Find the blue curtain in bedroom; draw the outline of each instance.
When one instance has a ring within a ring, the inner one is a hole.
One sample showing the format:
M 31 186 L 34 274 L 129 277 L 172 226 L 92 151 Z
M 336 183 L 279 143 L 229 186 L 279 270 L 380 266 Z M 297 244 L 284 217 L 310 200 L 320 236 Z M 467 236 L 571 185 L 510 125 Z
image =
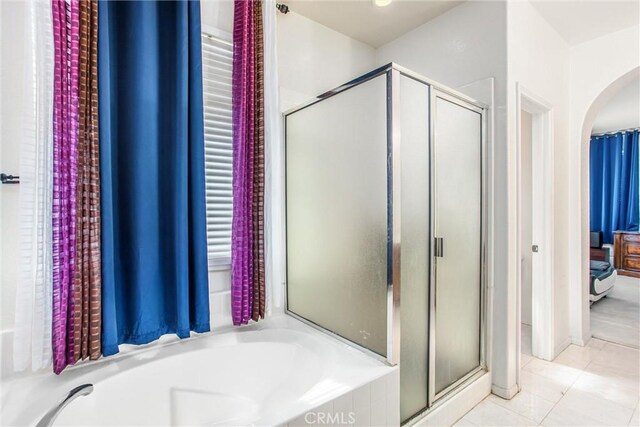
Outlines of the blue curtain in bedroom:
M 590 148 L 590 227 L 591 231 L 602 231 L 604 236 L 604 243 L 613 243 L 613 231 L 619 230 L 630 231 L 638 231 L 640 211 L 639 189 L 640 185 L 639 176 L 639 132 L 636 130 L 592 137 Z
M 104 355 L 117 354 L 119 343 L 144 344 L 170 332 L 186 338 L 192 332 L 209 332 L 209 313 L 205 189 L 200 6 L 198 1 L 99 1 L 98 53 L 101 189 L 102 199 L 102 345 Z

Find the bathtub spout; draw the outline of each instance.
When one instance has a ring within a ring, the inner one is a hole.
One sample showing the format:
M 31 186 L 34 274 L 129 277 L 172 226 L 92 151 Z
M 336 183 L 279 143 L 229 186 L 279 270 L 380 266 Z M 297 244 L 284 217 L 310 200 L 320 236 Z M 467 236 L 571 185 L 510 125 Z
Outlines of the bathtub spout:
M 91 394 L 93 391 L 93 384 L 85 384 L 74 388 L 68 394 L 60 403 L 53 408 L 49 410 L 37 424 L 36 427 L 51 427 L 53 423 L 63 409 L 72 401 L 81 396 L 85 396 Z

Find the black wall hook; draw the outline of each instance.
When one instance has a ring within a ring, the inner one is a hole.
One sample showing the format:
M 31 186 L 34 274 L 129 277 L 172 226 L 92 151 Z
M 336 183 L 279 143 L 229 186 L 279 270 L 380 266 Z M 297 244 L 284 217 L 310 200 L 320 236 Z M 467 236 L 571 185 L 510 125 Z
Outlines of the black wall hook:
M 278 3 L 277 2 L 276 7 L 281 13 L 286 14 L 289 12 L 289 8 L 286 4 Z
M 0 173 L 0 182 L 3 184 L 18 184 L 19 182 L 19 176 L 9 175 L 4 173 Z

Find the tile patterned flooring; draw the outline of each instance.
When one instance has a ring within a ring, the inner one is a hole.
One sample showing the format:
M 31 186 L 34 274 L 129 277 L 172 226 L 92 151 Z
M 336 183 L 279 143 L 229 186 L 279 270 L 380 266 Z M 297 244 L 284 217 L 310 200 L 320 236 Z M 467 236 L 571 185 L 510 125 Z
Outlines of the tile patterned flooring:
M 454 426 L 640 426 L 639 408 L 640 392 L 640 350 L 592 338 L 586 347 L 571 345 L 552 362 L 537 359 L 526 353 L 526 328 L 523 328 L 523 345 L 521 383 L 522 390 L 510 401 L 491 395 L 464 416 Z
M 640 349 L 640 279 L 623 276 L 618 276 L 611 292 L 604 298 L 592 304 L 590 312 L 592 336 L 608 341 Z

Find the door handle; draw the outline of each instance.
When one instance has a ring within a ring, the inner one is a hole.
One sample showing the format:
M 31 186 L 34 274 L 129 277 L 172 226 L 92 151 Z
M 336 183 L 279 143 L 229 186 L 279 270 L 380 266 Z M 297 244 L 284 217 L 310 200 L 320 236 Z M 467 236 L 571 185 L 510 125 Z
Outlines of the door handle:
M 443 251 L 443 238 L 436 237 L 434 240 L 434 249 L 435 257 L 442 257 L 444 256 Z
M 539 248 L 538 245 L 532 245 L 532 252 L 535 253 L 539 252 Z

